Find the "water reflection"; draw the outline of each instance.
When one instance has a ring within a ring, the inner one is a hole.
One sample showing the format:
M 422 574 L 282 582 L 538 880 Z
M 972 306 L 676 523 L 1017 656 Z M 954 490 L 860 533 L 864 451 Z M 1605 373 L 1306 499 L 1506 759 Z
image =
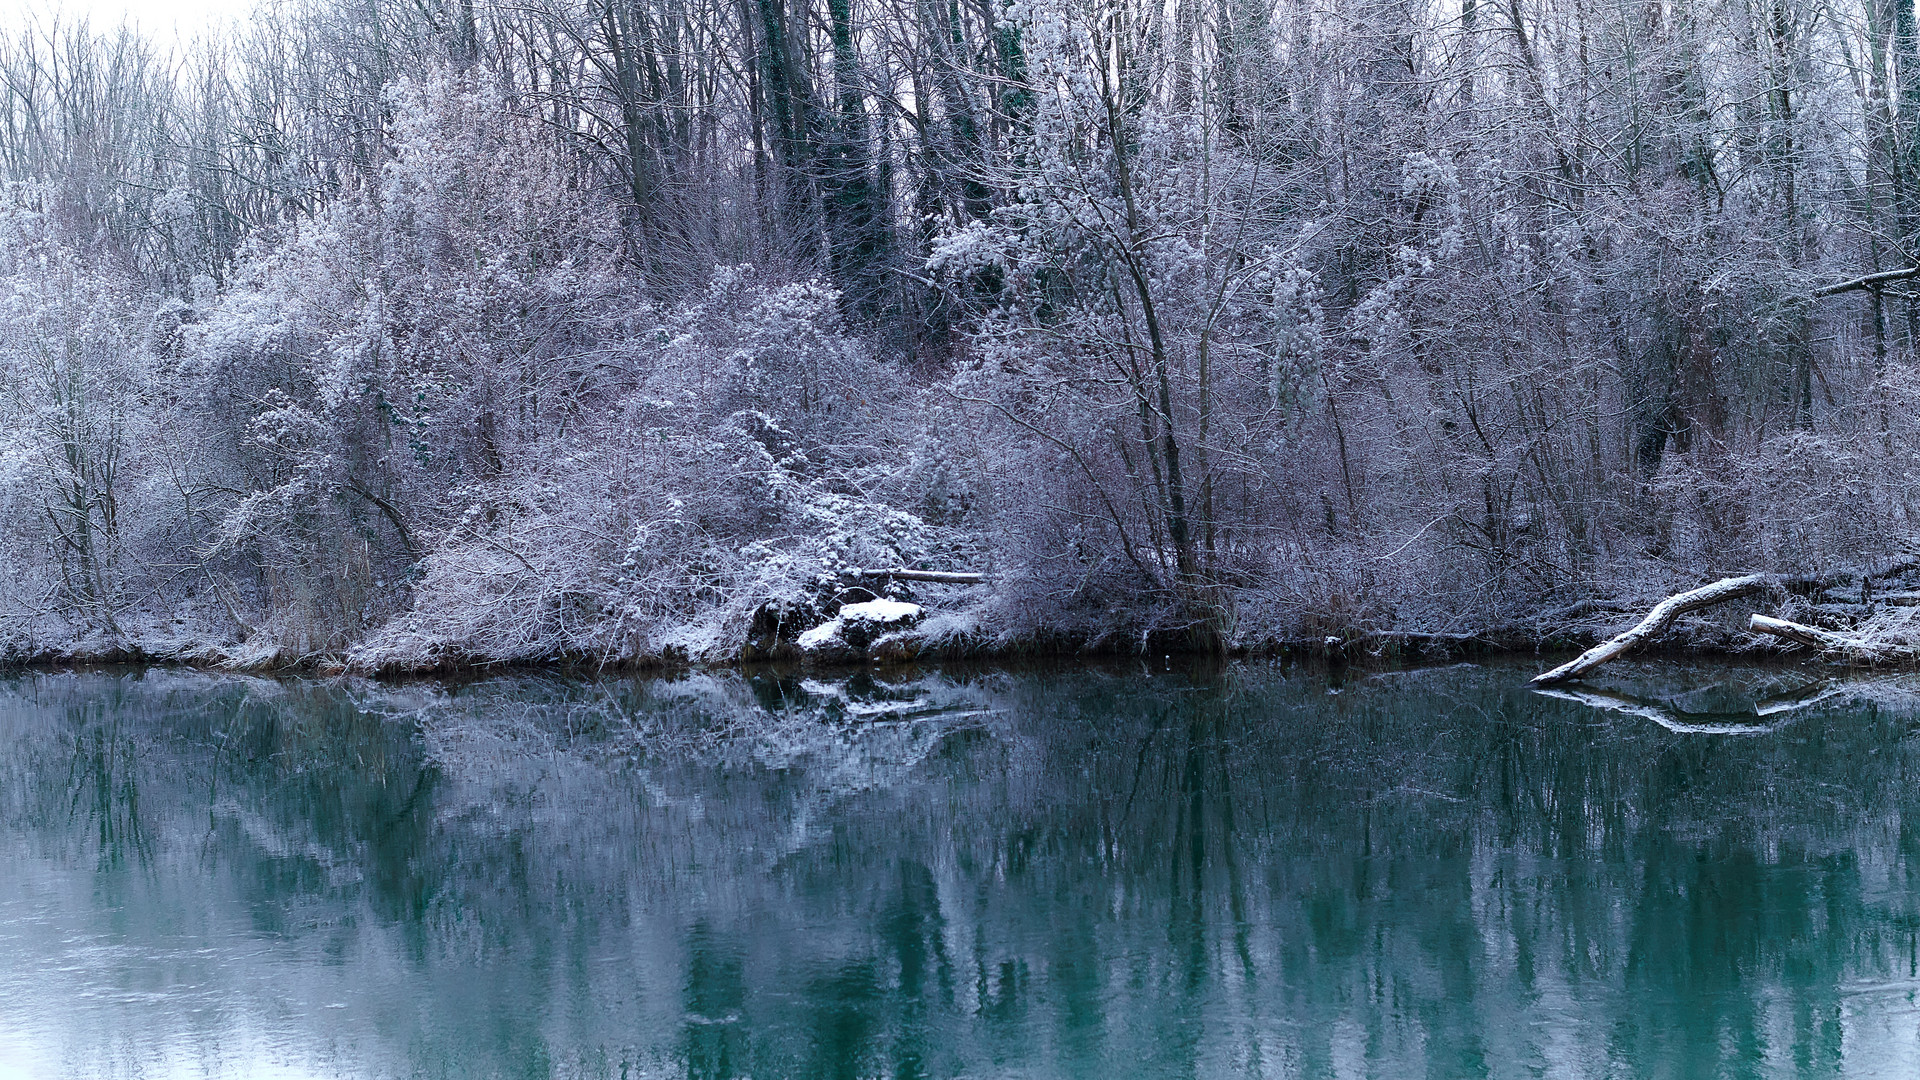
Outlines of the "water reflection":
M 1696 718 L 1677 731 L 1617 706 L 1526 693 L 1520 671 L 1460 667 L 1344 681 L 1250 666 L 1212 672 L 949 672 L 893 681 L 700 676 L 668 681 L 511 678 L 448 686 L 257 680 L 163 672 L 24 676 L 0 688 L 0 1076 L 961 1076 L 1815 1076 L 1908 1072 L 1920 1058 L 1920 819 L 1911 700 L 1887 689 L 1640 665 L 1581 693 Z

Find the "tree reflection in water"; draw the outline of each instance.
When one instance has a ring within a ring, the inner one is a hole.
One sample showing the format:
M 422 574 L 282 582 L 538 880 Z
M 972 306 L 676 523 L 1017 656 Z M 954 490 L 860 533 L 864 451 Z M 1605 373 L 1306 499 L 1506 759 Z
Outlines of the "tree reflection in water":
M 0 930 L 12 959 L 0 976 L 0 1061 L 31 1073 L 251 1075 L 269 1066 L 321 1075 L 514 1076 L 1230 1076 L 1816 1075 L 1883 1071 L 1916 1060 L 1911 1008 L 1920 980 L 1912 706 L 1877 685 L 1807 689 L 1643 663 L 1575 701 L 1527 694 L 1516 670 L 1459 667 L 1351 680 L 1252 665 L 1200 671 L 956 671 L 832 682 L 763 675 L 589 681 L 531 677 L 389 687 L 148 672 L 20 676 L 0 689 Z M 1685 716 L 1748 707 L 1775 727 L 1755 735 L 1666 727 L 1607 698 Z

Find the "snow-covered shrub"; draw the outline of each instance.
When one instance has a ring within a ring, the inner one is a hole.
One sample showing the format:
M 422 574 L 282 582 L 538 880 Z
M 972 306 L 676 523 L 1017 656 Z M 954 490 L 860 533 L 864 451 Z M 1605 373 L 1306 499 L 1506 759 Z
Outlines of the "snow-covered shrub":
M 181 332 L 209 441 L 226 443 L 219 467 L 245 486 L 222 503 L 215 543 L 254 571 L 238 575 L 280 624 L 268 628 L 302 649 L 338 649 L 410 602 L 406 591 L 435 542 L 468 509 L 452 493 L 544 460 L 549 433 L 566 428 L 594 394 L 611 392 L 599 347 L 611 331 L 602 316 L 618 305 L 608 268 L 612 217 L 569 183 L 536 119 L 510 108 L 488 81 L 442 71 L 389 87 L 391 154 L 375 183 L 337 199 L 312 219 L 248 253 L 219 301 Z
M 474 476 L 448 493 L 465 506 L 428 532 L 409 611 L 395 619 L 354 654 L 367 666 L 420 666 L 449 658 L 548 659 L 720 658 L 738 649 L 766 604 L 794 612 L 784 639 L 839 608 L 851 569 L 937 563 L 953 569 L 965 544 L 960 535 L 915 513 L 925 498 L 898 481 L 904 456 L 896 434 L 872 421 L 902 393 L 901 379 L 844 330 L 833 294 L 810 284 L 782 285 L 756 280 L 747 267 L 717 271 L 713 287 L 686 305 L 599 347 L 612 373 L 583 395 L 568 425 L 529 445 L 506 474 Z
M 165 456 L 144 403 L 148 360 L 138 331 L 138 291 L 126 276 L 45 235 L 27 205 L 33 193 L 15 188 L 0 195 L 0 229 L 15 246 L 0 256 L 0 505 L 6 509 L 0 535 L 5 540 L 12 602 L 0 616 L 13 635 L 94 638 L 107 648 L 121 644 L 138 588 L 146 560 L 156 557 L 152 533 L 166 526 L 152 486 L 157 465 Z

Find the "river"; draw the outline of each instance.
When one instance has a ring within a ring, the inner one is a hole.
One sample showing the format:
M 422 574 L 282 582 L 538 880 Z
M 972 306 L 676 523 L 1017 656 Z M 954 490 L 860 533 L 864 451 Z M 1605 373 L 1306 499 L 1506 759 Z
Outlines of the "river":
M 161 669 L 23 674 L 0 680 L 0 1077 L 1725 1077 L 1914 1075 L 1920 1056 L 1920 701 L 1888 681 L 1835 682 L 1824 672 L 1649 664 L 1619 664 L 1607 698 L 1554 699 L 1524 689 L 1528 666 L 1472 665 L 1369 674 L 1268 666 L 955 669 L 833 679 L 774 674 L 602 679 L 522 675 L 447 683 L 278 680 Z

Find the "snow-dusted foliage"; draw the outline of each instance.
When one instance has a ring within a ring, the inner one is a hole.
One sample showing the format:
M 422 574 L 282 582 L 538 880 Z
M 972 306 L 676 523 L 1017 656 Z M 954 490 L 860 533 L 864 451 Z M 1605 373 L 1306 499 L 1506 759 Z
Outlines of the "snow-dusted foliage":
M 1169 93 L 1183 73 L 1165 57 L 1116 53 L 1115 29 L 1104 9 L 1072 0 L 1040 0 L 1015 11 L 1034 83 L 1031 130 L 1016 139 L 1005 180 L 1010 198 L 987 219 L 956 226 L 934 243 L 928 264 L 957 292 L 991 285 L 994 304 L 981 312 L 974 341 L 978 357 L 958 373 L 955 393 L 1001 441 L 993 462 L 999 549 L 1005 554 L 1004 616 L 1028 634 L 1070 628 L 1093 636 L 1124 631 L 1218 641 L 1234 627 L 1222 586 L 1269 576 L 1279 553 L 1259 513 L 1295 482 L 1293 434 L 1320 374 L 1326 329 L 1317 274 L 1298 260 L 1303 240 L 1319 227 L 1310 212 L 1278 231 L 1272 223 L 1300 206 L 1298 194 L 1191 97 Z
M 738 648 L 756 606 L 774 599 L 825 617 L 840 603 L 843 570 L 973 560 L 973 542 L 953 524 L 965 515 L 965 485 L 934 440 L 937 425 L 894 422 L 928 396 L 846 328 L 838 290 L 816 279 L 778 280 L 748 264 L 717 267 L 703 290 L 663 309 L 619 269 L 617 227 L 603 204 L 567 182 L 534 118 L 518 116 L 483 84 L 446 72 L 388 88 L 390 158 L 368 182 L 243 252 L 226 287 L 165 305 L 151 342 L 138 335 L 133 285 L 38 234 L 30 189 L 8 203 L 11 254 L 5 342 L 11 414 L 4 469 L 22 575 L 11 592 L 36 602 L 10 625 L 18 644 L 104 636 L 127 645 L 120 609 L 198 594 L 220 617 L 201 632 L 251 641 L 234 655 L 283 656 L 347 651 L 371 667 L 411 667 L 457 660 L 719 658 Z M 132 596 L 129 542 L 161 521 L 153 507 L 128 524 L 122 511 L 163 478 L 175 485 L 186 588 L 163 598 Z M 134 452 L 159 446 L 138 425 L 164 423 L 195 452 L 164 467 Z M 140 409 L 150 376 L 180 411 L 161 419 Z
M 0 652 L 179 653 L 248 662 L 309 658 L 388 669 L 467 661 L 791 658 L 848 603 L 922 605 L 920 623 L 815 654 L 908 656 L 991 647 L 1213 648 L 1411 628 L 1459 632 L 1514 625 L 1598 594 L 1639 594 L 1727 569 L 1862 570 L 1899 563 L 1912 545 L 1920 182 L 1910 149 L 1920 53 L 1883 5 L 1782 0 L 1767 18 L 1720 0 L 1671 16 L 1594 21 L 1563 0 L 1446 9 L 1368 2 L 1035 0 L 953 7 L 807 1 L 386 5 L 375 16 L 320 0 L 262 9 L 253 31 L 174 65 L 134 34 L 39 26 L 0 45 Z
M 140 311 L 135 283 L 111 264 L 64 243 L 46 226 L 47 190 L 29 185 L 0 188 L 0 545 L 4 545 L 6 603 L 0 607 L 0 641 L 18 648 L 42 641 L 115 639 L 129 619 L 139 621 L 141 593 L 168 571 L 164 534 L 177 509 L 157 487 L 167 462 L 161 421 L 144 405 L 152 383 L 139 333 Z
M 395 619 L 355 652 L 368 667 L 411 665 L 443 658 L 620 660 L 640 656 L 721 659 L 736 653 L 757 607 L 771 601 L 830 616 L 846 588 L 847 569 L 953 562 L 970 554 L 967 535 L 870 494 L 895 489 L 903 455 L 894 428 L 881 422 L 910 391 L 841 327 L 833 291 L 813 282 L 775 286 L 754 282 L 752 267 L 723 267 L 706 293 L 603 346 L 610 368 L 594 390 L 595 408 L 522 450 L 519 466 L 496 477 L 477 477 L 452 490 L 467 505 L 436 528 L 413 587 L 413 611 Z

